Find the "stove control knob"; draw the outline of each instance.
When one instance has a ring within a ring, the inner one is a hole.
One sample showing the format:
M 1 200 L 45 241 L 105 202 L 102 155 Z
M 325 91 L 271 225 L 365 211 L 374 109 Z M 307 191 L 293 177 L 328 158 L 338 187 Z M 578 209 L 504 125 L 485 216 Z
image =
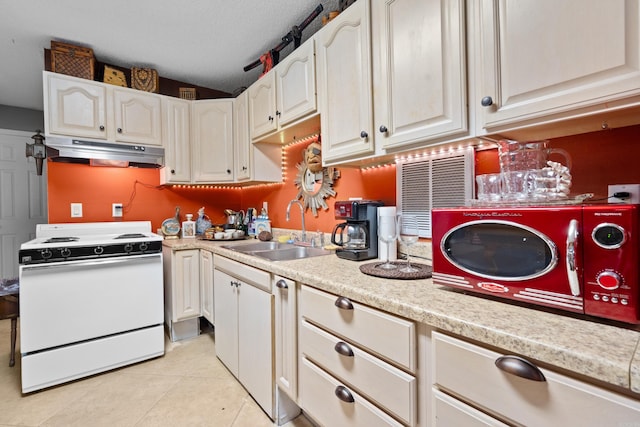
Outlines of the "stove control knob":
M 43 259 L 48 259 L 52 257 L 52 253 L 50 249 L 42 249 L 40 253 Z
M 104 248 L 100 246 L 98 246 L 94 248 L 94 252 L 96 255 L 100 255 L 104 252 Z
M 62 248 L 60 252 L 62 257 L 69 257 L 71 254 L 71 250 L 68 248 Z
M 598 285 L 604 289 L 611 290 L 617 289 L 621 285 L 622 281 L 622 277 L 617 273 L 613 271 L 603 271 L 598 274 L 596 278 Z
M 129 253 L 130 252 L 133 250 L 133 244 L 129 243 L 128 243 L 124 245 L 124 248 L 125 252 Z
M 142 251 L 146 251 L 148 248 L 148 244 L 144 242 L 140 243 L 140 250 Z

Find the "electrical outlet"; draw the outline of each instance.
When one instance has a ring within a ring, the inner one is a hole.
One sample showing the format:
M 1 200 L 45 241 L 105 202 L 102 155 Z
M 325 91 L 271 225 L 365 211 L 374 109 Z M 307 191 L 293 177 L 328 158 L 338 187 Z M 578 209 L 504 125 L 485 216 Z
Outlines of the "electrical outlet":
M 608 185 L 608 203 L 621 203 L 640 204 L 640 184 L 621 184 L 619 185 Z M 613 194 L 618 194 L 621 193 L 629 193 L 629 197 L 617 197 Z
M 83 216 L 82 207 L 82 203 L 71 203 L 70 208 L 71 206 L 71 217 L 74 218 L 78 218 Z
M 123 215 L 123 207 L 122 203 L 113 203 L 112 206 L 112 217 L 117 218 L 121 218 Z

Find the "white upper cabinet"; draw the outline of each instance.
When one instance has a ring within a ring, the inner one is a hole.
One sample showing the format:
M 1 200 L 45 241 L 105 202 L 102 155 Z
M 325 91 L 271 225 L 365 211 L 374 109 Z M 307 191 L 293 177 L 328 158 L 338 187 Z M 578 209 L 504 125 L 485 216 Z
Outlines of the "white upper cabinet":
M 113 93 L 115 129 L 115 140 L 117 141 L 150 145 L 162 145 L 161 134 L 161 97 L 157 95 L 129 89 L 122 89 L 114 88 Z
M 467 132 L 465 23 L 464 2 L 460 0 L 372 0 L 372 49 L 373 58 L 374 128 L 376 144 L 387 150 L 415 144 L 426 140 L 441 139 Z
M 248 89 L 249 118 L 251 139 L 255 141 L 280 130 L 298 119 L 305 117 L 316 111 L 314 43 L 313 38 L 308 40 L 295 50 L 273 69 L 263 76 Z
M 480 131 L 492 132 L 623 107 L 630 104 L 640 94 L 640 13 L 638 0 L 565 0 L 560 3 L 554 0 L 487 0 L 474 3 L 478 9 L 476 18 L 471 21 L 475 28 L 472 33 L 480 42 L 476 71 L 478 75 L 477 97 L 471 101 L 480 112 Z
M 106 101 L 107 93 L 106 86 L 102 84 L 58 74 L 44 72 L 43 78 L 44 90 L 45 132 L 49 134 L 64 135 L 102 139 L 107 139 L 107 132 Z
M 317 50 L 316 64 L 317 68 L 318 100 L 321 119 L 323 153 L 323 162 L 330 162 L 374 153 L 373 125 L 370 26 L 370 0 L 359 0 L 351 5 L 316 34 Z
M 161 172 L 161 184 L 167 184 L 190 183 L 191 177 L 190 113 L 190 101 L 183 100 L 175 98 L 164 97 L 162 106 L 163 114 L 163 130 L 165 153 L 165 165 Z
M 234 136 L 234 158 L 235 182 L 247 181 L 251 179 L 251 170 L 252 166 L 251 157 L 251 141 L 249 135 L 248 98 L 248 92 L 246 90 L 233 100 Z
M 229 182 L 233 181 L 233 99 L 217 99 L 211 100 L 193 101 L 191 110 L 192 126 L 192 183 L 206 183 Z
M 161 104 L 161 96 L 132 89 L 120 88 L 105 84 L 54 73 L 43 72 L 44 85 L 45 133 L 49 134 L 99 139 L 117 142 L 136 143 L 148 145 L 162 145 Z

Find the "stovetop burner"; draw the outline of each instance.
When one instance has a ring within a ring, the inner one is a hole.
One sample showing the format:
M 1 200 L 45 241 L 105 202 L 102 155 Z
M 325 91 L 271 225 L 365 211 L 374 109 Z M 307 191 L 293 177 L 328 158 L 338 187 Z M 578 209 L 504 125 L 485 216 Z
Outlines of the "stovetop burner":
M 113 238 L 115 239 L 119 239 L 138 238 L 144 238 L 148 237 L 144 234 L 140 233 L 124 233 L 126 234 L 122 234 L 116 237 Z
M 75 242 L 79 240 L 79 238 L 77 237 L 52 237 L 42 242 L 45 243 L 54 243 L 71 242 Z

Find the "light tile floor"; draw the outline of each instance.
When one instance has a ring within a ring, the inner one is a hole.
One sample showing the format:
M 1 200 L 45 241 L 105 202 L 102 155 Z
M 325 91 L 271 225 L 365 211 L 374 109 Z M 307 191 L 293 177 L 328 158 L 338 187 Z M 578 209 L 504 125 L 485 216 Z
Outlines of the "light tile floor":
M 214 337 L 210 332 L 195 338 L 174 343 L 165 338 L 165 356 L 155 359 L 25 395 L 21 394 L 19 341 L 15 367 L 9 367 L 10 345 L 10 320 L 1 320 L 0 325 L 0 426 L 110 426 L 151 426 L 155 427 L 172 426 L 259 427 L 275 425 L 215 356 Z M 285 426 L 289 427 L 312 427 L 305 417 L 301 416 Z

